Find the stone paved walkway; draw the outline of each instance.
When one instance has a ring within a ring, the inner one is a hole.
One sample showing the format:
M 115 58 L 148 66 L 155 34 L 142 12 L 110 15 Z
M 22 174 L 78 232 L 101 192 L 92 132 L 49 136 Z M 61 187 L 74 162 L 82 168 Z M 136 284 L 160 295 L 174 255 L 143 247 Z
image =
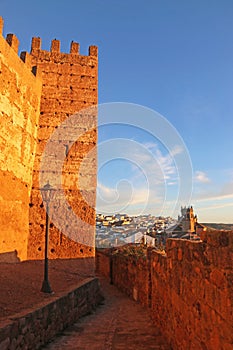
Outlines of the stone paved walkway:
M 85 317 L 80 320 L 70 328 L 66 330 L 51 343 L 42 349 L 46 350 L 109 350 L 144 350 L 157 349 L 166 350 L 170 349 L 156 327 L 152 325 L 148 312 L 139 304 L 131 300 L 106 281 L 101 279 L 101 284 L 105 298 L 103 305 L 99 306 L 94 313 Z

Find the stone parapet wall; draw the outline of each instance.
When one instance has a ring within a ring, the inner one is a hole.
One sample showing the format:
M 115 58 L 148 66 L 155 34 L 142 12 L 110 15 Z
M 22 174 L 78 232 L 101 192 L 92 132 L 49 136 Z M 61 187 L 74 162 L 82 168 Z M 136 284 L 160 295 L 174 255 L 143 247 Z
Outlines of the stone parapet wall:
M 160 327 L 166 336 L 170 338 L 171 343 L 178 349 L 230 349 L 233 341 L 233 292 L 232 288 L 233 242 L 233 232 L 222 232 L 211 232 L 203 234 L 201 242 L 194 242 L 182 240 L 168 240 L 166 249 L 168 253 L 166 257 L 153 253 L 151 260 L 152 296 L 152 316 L 154 320 Z
M 72 290 L 67 294 L 60 295 L 57 297 L 54 296 L 54 300 L 48 304 L 38 305 L 37 309 L 29 310 L 4 321 L 0 322 L 0 350 L 16 349 L 19 350 L 23 349 L 34 350 L 39 349 L 44 345 L 51 340 L 60 332 L 71 325 L 81 317 L 91 312 L 102 301 L 102 296 L 100 292 L 98 278 L 84 280 L 76 289 Z
M 173 349 L 192 350 L 200 349 L 221 350 L 231 349 L 233 344 L 233 276 L 232 272 L 233 264 L 233 231 L 225 231 L 215 232 L 204 232 L 200 242 L 186 240 L 172 239 L 167 240 L 166 249 L 166 254 L 149 250 L 145 261 L 141 258 L 135 261 L 134 257 L 124 257 L 119 253 L 113 256 L 112 279 L 114 284 L 133 298 L 150 308 L 153 321 L 158 327 L 171 344 Z M 99 256 L 99 271 L 102 272 L 101 261 L 106 264 L 106 255 L 102 260 Z
M 123 256 L 119 260 L 117 255 L 114 255 L 112 261 L 112 279 L 114 284 L 121 290 L 129 296 L 131 296 L 134 300 L 138 301 L 143 305 L 149 306 L 149 275 L 150 271 L 148 268 L 148 260 L 141 257 L 135 259 L 134 257 L 130 256 Z
M 114 249 L 97 249 L 96 254 L 96 271 L 107 278 L 109 282 L 115 285 L 123 292 L 130 297 L 144 305 L 150 306 L 150 298 L 149 300 L 150 292 L 149 290 L 150 286 L 150 271 L 147 258 L 139 257 L 130 255 L 126 255 L 119 250 L 118 254 Z
M 111 278 L 110 275 L 110 264 L 111 249 L 97 249 L 96 252 L 95 256 L 96 260 L 96 271 L 109 280 L 109 283 Z

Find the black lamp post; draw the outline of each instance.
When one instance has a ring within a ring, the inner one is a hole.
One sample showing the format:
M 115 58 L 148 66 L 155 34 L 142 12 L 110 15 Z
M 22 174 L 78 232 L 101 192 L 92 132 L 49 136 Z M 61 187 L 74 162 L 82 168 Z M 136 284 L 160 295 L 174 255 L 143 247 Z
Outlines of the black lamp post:
M 46 204 L 46 222 L 45 241 L 45 247 L 44 266 L 44 278 L 41 290 L 41 292 L 48 293 L 52 293 L 52 290 L 49 283 L 48 276 L 48 248 L 49 228 L 49 204 L 51 200 L 52 200 L 54 196 L 55 190 L 48 182 L 42 189 L 41 187 L 41 192 L 43 200 Z

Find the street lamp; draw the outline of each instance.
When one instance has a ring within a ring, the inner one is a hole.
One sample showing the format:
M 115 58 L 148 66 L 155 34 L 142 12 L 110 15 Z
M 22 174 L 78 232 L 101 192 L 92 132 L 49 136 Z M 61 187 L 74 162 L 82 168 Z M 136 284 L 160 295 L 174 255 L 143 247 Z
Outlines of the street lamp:
M 41 292 L 48 293 L 52 293 L 52 290 L 49 283 L 48 276 L 48 247 L 49 227 L 49 204 L 50 202 L 53 198 L 55 193 L 55 189 L 47 182 L 47 183 L 42 189 L 41 187 L 41 192 L 43 200 L 46 204 L 46 222 L 45 241 L 45 247 L 44 266 L 44 278 L 41 290 Z

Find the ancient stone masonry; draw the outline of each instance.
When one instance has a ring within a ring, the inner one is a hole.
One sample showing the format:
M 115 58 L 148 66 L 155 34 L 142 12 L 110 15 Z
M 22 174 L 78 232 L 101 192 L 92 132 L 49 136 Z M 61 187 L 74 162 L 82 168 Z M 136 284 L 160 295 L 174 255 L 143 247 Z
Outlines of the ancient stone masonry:
M 121 251 L 112 255 L 112 282 L 124 292 L 150 309 L 152 318 L 155 324 L 172 345 L 172 349 L 187 350 L 205 349 L 212 350 L 221 350 L 232 349 L 233 339 L 233 292 L 232 288 L 233 282 L 232 268 L 233 256 L 233 231 L 203 232 L 201 241 L 195 241 L 176 239 L 168 239 L 166 243 L 166 254 L 149 248 L 146 256 L 138 259 L 136 255 L 132 256 L 122 256 Z M 111 254 L 98 251 L 97 256 L 97 268 L 99 272 L 105 275 L 109 274 L 110 258 L 108 263 L 107 258 Z
M 35 156 L 37 137 L 37 126 L 39 118 L 41 89 L 41 78 L 32 74 L 30 65 L 28 65 L 28 56 L 18 57 L 18 39 L 12 34 L 8 34 L 6 40 L 0 34 L 0 119 L 0 145 L 1 149 L 0 156 L 0 225 L 1 229 L 0 252 L 13 252 L 16 250 L 21 259 L 27 259 L 27 244 L 29 232 L 28 218 L 29 216 L 29 206 L 32 183 L 32 175 Z M 3 21 L 0 17 L 0 26 L 2 31 Z
M 70 53 L 60 53 L 60 41 L 53 39 L 50 51 L 41 50 L 41 38 L 32 38 L 31 53 L 23 52 L 19 58 L 17 53 L 18 47 L 18 40 L 14 35 L 8 34 L 6 40 L 0 35 L 1 93 L 0 99 L 1 111 L 1 129 L 0 142 L 2 151 L 0 157 L 1 186 L 0 201 L 1 211 L 0 220 L 2 232 L 0 246 L 0 252 L 16 251 L 21 259 L 43 259 L 45 220 L 45 211 L 40 192 L 40 188 L 44 181 L 49 180 L 52 186 L 60 189 L 56 194 L 56 200 L 51 208 L 52 218 L 50 225 L 50 241 L 49 258 L 69 258 L 94 256 L 95 213 L 96 169 L 97 115 L 96 111 L 97 99 L 97 73 L 98 67 L 97 46 L 89 46 L 89 56 L 79 55 L 79 43 L 71 42 Z M 56 141 L 52 146 L 52 151 L 43 158 L 44 151 L 48 141 L 53 138 L 54 132 Z M 81 110 L 82 112 L 69 124 L 70 117 Z M 74 215 L 72 221 L 67 211 L 67 207 Z M 41 159 L 46 160 L 41 168 Z M 66 211 L 64 207 L 64 197 L 66 202 Z M 1 18 L 1 29 L 4 24 Z
M 68 294 L 63 292 L 58 294 L 48 301 L 38 304 L 36 308 L 28 309 L 19 313 L 8 319 L 0 321 L 0 350 L 17 349 L 21 350 L 26 349 L 41 349 L 41 347 L 53 339 L 59 333 L 69 326 L 74 324 L 77 320 L 83 316 L 91 313 L 102 300 L 102 297 L 97 278 L 89 278 L 77 284 L 76 287 L 69 290 Z

